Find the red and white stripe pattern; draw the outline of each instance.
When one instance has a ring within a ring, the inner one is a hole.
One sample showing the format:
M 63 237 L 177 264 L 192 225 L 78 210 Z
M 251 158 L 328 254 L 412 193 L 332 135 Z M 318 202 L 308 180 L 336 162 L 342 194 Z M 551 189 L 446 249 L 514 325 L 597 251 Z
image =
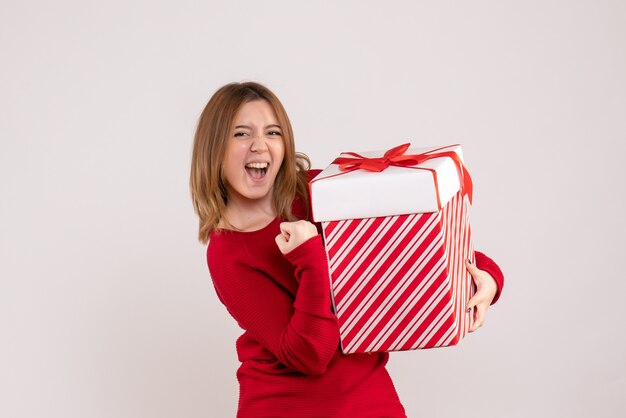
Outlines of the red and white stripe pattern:
M 339 321 L 342 349 L 344 353 L 395 351 L 455 345 L 465 336 L 472 322 L 472 315 L 466 312 L 466 305 L 474 291 L 471 277 L 466 270 L 464 259 L 473 258 L 468 212 L 469 202 L 458 192 L 439 212 L 407 215 L 322 222 L 328 256 L 335 310 Z

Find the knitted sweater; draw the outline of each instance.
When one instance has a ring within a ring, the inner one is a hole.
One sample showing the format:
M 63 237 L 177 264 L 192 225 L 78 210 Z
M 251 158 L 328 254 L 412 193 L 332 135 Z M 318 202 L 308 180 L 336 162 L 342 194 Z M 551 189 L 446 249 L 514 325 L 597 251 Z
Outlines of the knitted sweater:
M 317 235 L 283 256 L 275 242 L 281 220 L 277 218 L 261 229 L 251 232 L 221 231 L 212 233 L 207 251 L 208 264 L 213 283 L 219 298 L 244 331 L 236 344 L 241 365 L 237 372 L 240 389 L 238 417 L 290 417 L 405 417 L 405 413 L 385 366 L 388 359 L 388 353 L 357 354 L 343 355 L 339 348 L 339 334 L 337 320 L 331 309 L 328 267 L 321 236 Z M 483 254 L 476 252 L 476 263 L 478 267 L 491 273 L 502 289 L 503 277 L 497 265 Z M 294 204 L 294 214 L 302 214 L 302 210 Z

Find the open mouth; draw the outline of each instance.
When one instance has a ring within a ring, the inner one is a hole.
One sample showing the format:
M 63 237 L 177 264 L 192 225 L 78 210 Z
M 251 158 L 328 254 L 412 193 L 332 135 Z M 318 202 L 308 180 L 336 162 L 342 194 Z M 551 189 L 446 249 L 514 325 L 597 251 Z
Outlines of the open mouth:
M 269 163 L 265 162 L 266 163 L 250 163 L 246 164 L 245 169 L 248 174 L 255 180 L 259 180 L 265 177 L 269 167 Z

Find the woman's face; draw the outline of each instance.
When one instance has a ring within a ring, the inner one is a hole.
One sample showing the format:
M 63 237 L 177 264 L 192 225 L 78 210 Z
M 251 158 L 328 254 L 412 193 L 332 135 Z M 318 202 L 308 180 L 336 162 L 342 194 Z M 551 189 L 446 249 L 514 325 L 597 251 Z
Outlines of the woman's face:
M 273 109 L 269 103 L 264 100 L 256 100 L 243 104 L 234 117 L 226 147 L 225 156 L 222 168 L 222 174 L 226 184 L 229 202 L 237 200 L 247 203 L 271 204 L 273 185 L 283 160 L 284 152 L 283 132 Z

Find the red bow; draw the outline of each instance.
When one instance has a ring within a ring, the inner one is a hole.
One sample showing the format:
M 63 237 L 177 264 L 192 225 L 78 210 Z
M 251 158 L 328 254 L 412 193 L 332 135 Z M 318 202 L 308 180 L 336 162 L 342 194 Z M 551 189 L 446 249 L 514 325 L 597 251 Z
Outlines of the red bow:
M 358 154 L 350 152 L 343 154 L 351 155 L 357 158 L 339 157 L 333 161 L 333 164 L 338 164 L 341 170 L 349 170 L 364 169 L 369 171 L 380 172 L 382 171 L 391 165 L 405 167 L 417 165 L 419 162 L 415 159 L 416 155 L 403 155 L 409 147 L 411 143 L 407 143 L 395 147 L 386 151 L 383 157 L 372 158 L 364 157 Z
M 390 166 L 394 166 L 415 169 L 424 169 L 429 171 L 433 174 L 438 200 L 439 200 L 436 171 L 432 169 L 421 167 L 414 167 L 432 158 L 450 157 L 455 163 L 460 182 L 462 194 L 467 194 L 471 204 L 472 196 L 473 189 L 472 180 L 468 172 L 458 154 L 452 151 L 439 151 L 447 147 L 432 150 L 421 154 L 404 155 L 411 143 L 407 143 L 395 147 L 386 151 L 383 157 L 369 158 L 352 152 L 344 153 L 356 158 L 339 157 L 333 161 L 333 164 L 338 164 L 340 169 L 346 171 L 352 171 L 360 169 L 376 172 L 381 172 Z M 440 201 L 438 206 L 441 208 Z

